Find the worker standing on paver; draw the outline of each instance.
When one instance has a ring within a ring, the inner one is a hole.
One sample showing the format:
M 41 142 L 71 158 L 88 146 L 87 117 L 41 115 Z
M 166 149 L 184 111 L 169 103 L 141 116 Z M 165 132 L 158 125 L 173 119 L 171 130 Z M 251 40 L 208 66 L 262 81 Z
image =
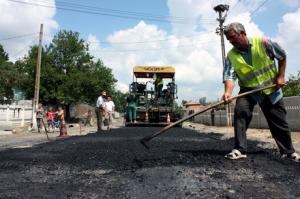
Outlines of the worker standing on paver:
M 158 97 L 161 97 L 162 95 L 163 81 L 162 76 L 161 78 L 158 74 L 154 82 L 155 89 L 155 93 L 156 92 Z
M 232 23 L 225 27 L 224 32 L 227 39 L 234 47 L 228 52 L 223 73 L 223 79 L 225 86 L 225 90 L 222 99 L 228 102 L 234 87 L 234 80 L 238 79 L 241 93 L 261 87 L 270 85 L 275 83 L 277 86 L 263 91 L 259 93 L 244 96 L 237 99 L 235 108 L 234 121 L 235 145 L 233 150 L 224 157 L 231 159 L 235 159 L 246 158 L 247 141 L 246 136 L 246 131 L 251 121 L 254 106 L 258 103 L 263 111 L 273 137 L 278 145 L 282 157 L 287 157 L 296 162 L 300 162 L 300 156 L 295 151 L 292 143 L 290 130 L 286 118 L 286 111 L 283 102 L 283 96 L 281 87 L 283 87 L 285 83 L 286 54 L 277 43 L 265 38 L 259 37 L 248 38 L 243 25 L 239 23 Z M 275 58 L 278 63 L 278 71 L 276 67 Z
M 136 123 L 136 118 L 137 102 L 137 98 L 135 94 L 134 93 L 130 93 L 126 100 L 127 102 L 128 114 L 129 122 L 131 123 L 133 123 L 131 122 Z

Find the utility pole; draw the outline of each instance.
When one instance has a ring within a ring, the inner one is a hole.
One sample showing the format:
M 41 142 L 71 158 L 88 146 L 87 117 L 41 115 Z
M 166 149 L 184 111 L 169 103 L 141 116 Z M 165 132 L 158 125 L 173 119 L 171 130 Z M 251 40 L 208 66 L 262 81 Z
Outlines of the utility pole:
M 225 52 L 224 35 L 224 27 L 223 25 L 225 21 L 226 15 L 227 17 L 227 12 L 229 9 L 229 5 L 224 4 L 220 4 L 216 6 L 215 5 L 214 10 L 218 13 L 219 17 L 218 16 L 217 21 L 219 21 L 219 26 L 216 30 L 216 33 L 220 35 L 221 39 L 221 43 L 222 59 L 223 69 L 224 71 L 225 63 Z M 226 110 L 226 122 L 227 126 L 230 126 L 232 122 L 231 123 L 230 105 L 231 104 L 227 104 L 226 106 L 225 104 Z M 225 12 L 225 15 L 222 14 Z
M 43 30 L 43 24 L 40 25 L 39 40 L 38 53 L 36 67 L 36 72 L 34 96 L 32 107 L 32 127 L 33 129 L 37 129 L 36 116 L 36 110 L 38 106 L 39 100 L 40 81 L 41 65 L 42 46 Z

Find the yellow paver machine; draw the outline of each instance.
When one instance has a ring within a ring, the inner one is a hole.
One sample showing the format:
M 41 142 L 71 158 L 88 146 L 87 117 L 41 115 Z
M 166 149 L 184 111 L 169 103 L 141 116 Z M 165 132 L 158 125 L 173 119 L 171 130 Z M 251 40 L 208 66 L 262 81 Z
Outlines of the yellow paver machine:
M 180 114 L 176 112 L 176 104 L 175 99 L 177 99 L 177 86 L 175 83 L 175 68 L 171 66 L 135 66 L 133 69 L 133 80 L 129 87 L 129 93 L 135 95 L 136 99 L 136 123 L 130 122 L 128 118 L 128 114 L 125 115 L 126 126 L 150 126 L 150 125 L 154 126 L 158 125 L 165 126 L 180 119 Z

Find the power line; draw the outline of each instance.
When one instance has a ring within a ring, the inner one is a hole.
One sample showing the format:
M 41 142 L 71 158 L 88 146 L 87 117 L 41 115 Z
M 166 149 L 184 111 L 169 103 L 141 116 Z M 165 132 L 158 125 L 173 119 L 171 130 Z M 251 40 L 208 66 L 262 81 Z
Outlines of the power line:
M 123 41 L 117 42 L 112 42 L 100 40 L 93 42 L 89 42 L 87 38 L 84 39 L 85 42 L 89 44 L 101 43 L 102 44 L 114 44 L 118 45 L 129 44 L 136 44 L 153 43 L 165 42 L 169 41 L 178 40 L 181 38 L 188 38 L 197 37 L 203 35 L 205 35 L 205 33 L 197 33 L 199 34 L 182 35 L 179 36 L 175 38 L 160 39 L 156 40 L 150 40 L 132 41 L 127 41 L 121 42 Z M 54 33 L 46 32 L 45 31 L 44 35 L 48 35 L 48 37 L 53 37 L 55 35 Z
M 30 33 L 16 36 L 4 38 L 0 39 L 0 41 L 2 41 L 16 39 L 27 37 L 34 35 L 35 35 L 39 32 L 34 32 L 36 33 Z
M 34 6 L 38 6 L 50 8 L 56 8 L 62 10 L 77 12 L 82 13 L 99 15 L 116 17 L 121 18 L 133 19 L 140 20 L 145 20 L 161 22 L 169 22 L 183 24 L 187 25 L 196 24 L 198 24 L 193 21 L 188 21 L 191 19 L 174 17 L 169 16 L 153 15 L 144 13 L 132 12 L 117 10 L 98 8 L 86 6 L 78 4 L 73 5 L 69 3 L 67 8 L 65 3 L 60 3 L 60 5 L 55 6 L 52 4 L 43 4 L 31 2 L 27 2 L 19 0 L 6 0 L 13 2 L 28 5 Z M 212 19 L 202 19 L 203 22 L 210 23 L 214 22 L 214 20 Z M 45 1 L 38 1 L 40 2 L 45 3 Z
M 115 9 L 103 8 L 92 6 L 88 6 L 80 4 L 72 3 L 68 1 L 68 2 L 63 1 L 59 1 L 57 0 L 56 3 L 59 4 L 80 8 L 84 8 L 101 11 L 106 11 L 116 13 L 130 14 L 138 16 L 154 17 L 157 18 L 171 18 L 171 16 L 163 15 L 153 14 L 138 12 L 129 11 L 119 10 Z M 180 17 L 176 17 L 172 16 L 173 19 L 185 20 L 189 20 L 192 18 Z M 45 2 L 47 2 L 47 0 L 39 0 Z
M 96 43 L 100 42 L 98 43 L 109 44 L 121 44 L 119 45 L 126 44 L 137 44 L 152 43 L 165 42 L 174 40 L 178 40 L 178 38 L 169 38 L 169 39 L 153 40 L 140 41 L 124 42 L 109 42 L 105 41 L 91 42 L 86 42 L 90 44 Z M 196 37 L 201 35 L 201 32 L 200 34 L 196 34 L 183 36 L 181 37 Z
M 38 39 L 36 38 L 32 40 L 25 45 L 24 44 L 24 48 L 23 48 L 17 52 L 12 55 L 10 55 L 16 59 L 18 59 L 17 55 L 21 54 L 21 53 L 29 47 L 32 45 L 30 44 L 32 44 Z
M 232 11 L 233 10 L 234 10 L 241 1 L 242 0 L 237 0 L 237 1 L 228 12 L 227 15 L 229 15 Z
M 250 12 L 250 16 L 253 16 L 255 12 L 256 12 L 267 3 L 268 0 L 264 0 L 264 1 L 251 11 Z M 228 16 L 232 11 L 232 9 L 233 11 L 242 0 L 238 0 L 234 5 L 228 12 Z
M 254 9 L 254 10 L 250 12 L 250 16 L 251 16 L 260 9 L 263 5 L 267 3 L 268 0 L 264 0 L 259 6 L 258 4 L 258 7 Z
M 151 48 L 145 49 L 146 48 L 142 49 L 134 49 L 118 50 L 103 50 L 101 49 L 97 50 L 93 50 L 93 52 L 111 53 L 115 53 L 130 52 L 138 52 L 153 51 L 157 51 L 166 50 L 175 49 L 175 47 L 165 47 L 167 48 L 153 48 L 149 49 Z M 176 48 L 195 48 L 197 47 L 193 44 L 188 44 L 186 45 L 180 45 L 176 46 Z M 211 41 L 205 40 L 199 43 L 203 44 Z M 89 51 L 91 51 L 90 49 Z

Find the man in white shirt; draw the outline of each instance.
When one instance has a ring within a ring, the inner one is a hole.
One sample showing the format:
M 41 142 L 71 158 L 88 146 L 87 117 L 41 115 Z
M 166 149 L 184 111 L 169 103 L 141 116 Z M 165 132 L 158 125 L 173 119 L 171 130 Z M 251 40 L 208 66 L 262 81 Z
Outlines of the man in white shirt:
M 101 93 L 101 94 L 98 98 L 96 104 L 95 113 L 96 111 L 97 123 L 97 132 L 100 133 L 102 129 L 102 120 L 104 109 L 104 104 L 106 96 L 106 92 L 104 89 Z
M 105 116 L 106 121 L 107 119 L 107 128 L 109 131 L 110 127 L 109 128 L 110 124 L 112 124 L 113 116 L 115 108 L 115 105 L 113 101 L 112 100 L 111 96 L 108 96 L 107 99 L 108 100 L 104 102 Z

